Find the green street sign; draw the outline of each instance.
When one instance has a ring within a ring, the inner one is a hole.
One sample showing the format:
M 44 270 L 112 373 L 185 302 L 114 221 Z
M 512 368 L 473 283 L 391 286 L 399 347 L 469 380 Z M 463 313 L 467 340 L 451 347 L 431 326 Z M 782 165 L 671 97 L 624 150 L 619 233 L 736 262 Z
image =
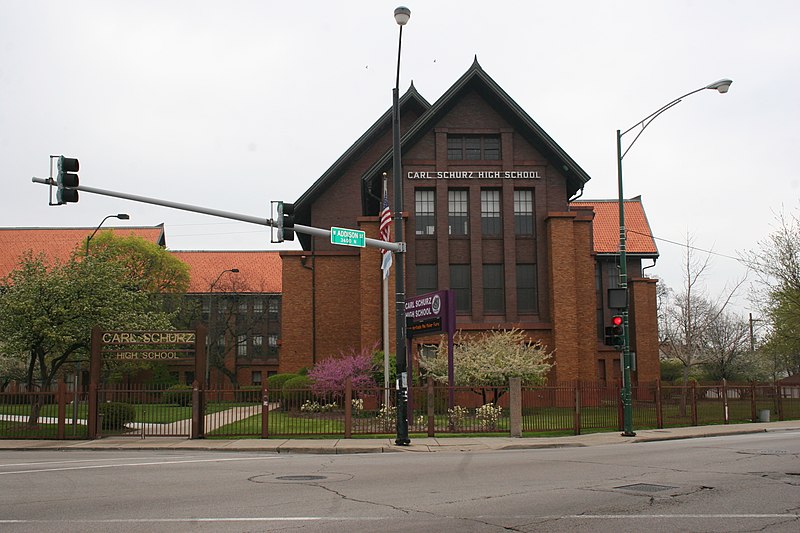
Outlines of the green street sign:
M 333 244 L 357 247 L 365 247 L 365 232 L 360 230 L 356 230 L 344 228 L 331 227 L 331 243 Z

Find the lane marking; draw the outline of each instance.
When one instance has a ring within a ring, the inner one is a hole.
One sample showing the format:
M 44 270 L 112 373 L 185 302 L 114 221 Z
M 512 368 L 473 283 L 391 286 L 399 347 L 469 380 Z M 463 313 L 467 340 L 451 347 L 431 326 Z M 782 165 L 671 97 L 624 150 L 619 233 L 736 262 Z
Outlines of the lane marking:
M 751 514 L 642 514 L 620 515 L 567 515 L 562 518 L 583 519 L 626 519 L 637 518 L 650 519 L 681 518 L 679 519 L 690 518 L 725 519 L 758 518 L 800 518 L 800 514 L 792 513 L 753 513 Z
M 0 468 L 7 467 L 30 466 L 57 464 L 93 463 L 104 461 L 131 461 L 139 459 L 140 460 L 155 460 L 161 458 L 168 458 L 163 456 L 146 456 L 144 457 L 126 457 L 114 458 L 110 457 L 79 460 L 49 461 L 41 461 L 21 463 L 4 463 L 0 464 Z M 171 458 L 187 458 L 200 457 L 200 455 L 189 455 L 171 456 Z
M 304 521 L 368 521 L 393 520 L 397 518 L 381 517 L 324 517 L 311 516 L 307 517 L 208 517 L 186 518 L 149 518 L 127 519 L 86 519 L 64 520 L 20 519 L 0 519 L 0 524 L 49 524 L 53 523 L 64 524 L 89 524 L 148 523 L 192 523 L 201 522 L 205 523 L 226 522 L 281 522 Z
M 248 458 L 228 458 L 208 459 L 188 460 L 166 461 L 161 461 L 141 463 L 130 463 L 99 465 L 90 465 L 69 467 L 49 468 L 0 472 L 0 475 L 23 474 L 64 471 L 77 470 L 84 470 L 125 467 L 150 466 L 155 466 L 175 464 L 207 463 L 212 462 L 221 462 L 248 461 L 270 459 L 277 459 L 277 457 L 250 457 Z

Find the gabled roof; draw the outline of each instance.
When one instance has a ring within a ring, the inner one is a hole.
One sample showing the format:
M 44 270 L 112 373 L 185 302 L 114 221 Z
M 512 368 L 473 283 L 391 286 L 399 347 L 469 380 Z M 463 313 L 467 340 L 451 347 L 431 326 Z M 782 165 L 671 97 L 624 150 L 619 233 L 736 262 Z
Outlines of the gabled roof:
M 412 145 L 423 135 L 433 127 L 441 117 L 449 111 L 464 91 L 468 89 L 475 89 L 489 101 L 497 105 L 498 110 L 514 125 L 517 132 L 525 136 L 533 145 L 538 147 L 544 156 L 566 175 L 568 185 L 567 190 L 568 196 L 573 196 L 591 178 L 480 66 L 476 56 L 472 65 L 459 80 L 438 99 L 406 132 L 401 139 L 401 149 Z M 391 163 L 392 150 L 388 149 L 362 177 L 364 181 L 370 180 Z
M 4 277 L 17 267 L 20 258 L 25 252 L 30 251 L 35 255 L 43 252 L 50 258 L 63 261 L 69 258 L 75 249 L 83 244 L 89 235 L 95 231 L 96 227 L 72 228 L 0 228 L 0 277 Z M 113 231 L 119 235 L 126 236 L 135 235 L 165 247 L 165 237 L 163 223 L 153 227 L 117 227 L 103 226 L 100 232 Z
M 317 197 L 330 185 L 331 181 L 340 175 L 357 155 L 364 149 L 383 131 L 391 130 L 392 123 L 392 109 L 390 108 L 360 137 L 333 164 L 299 199 L 295 201 L 295 211 L 307 210 L 313 201 Z M 432 106 L 418 92 L 412 82 L 408 90 L 399 100 L 400 114 L 408 107 L 415 106 L 422 112 Z
M 579 200 L 570 202 L 570 206 L 579 207 L 591 207 L 595 214 L 593 221 L 593 231 L 594 249 L 597 254 L 608 254 L 615 255 L 619 253 L 619 205 L 618 200 Z M 624 200 L 626 235 L 626 250 L 628 254 L 646 257 L 657 258 L 659 253 L 648 222 L 640 197 Z
M 229 292 L 244 293 L 282 293 L 282 264 L 279 252 L 253 251 L 173 251 L 171 253 L 190 267 L 190 282 L 189 293 Z M 239 272 L 226 272 L 224 271 L 238 268 Z

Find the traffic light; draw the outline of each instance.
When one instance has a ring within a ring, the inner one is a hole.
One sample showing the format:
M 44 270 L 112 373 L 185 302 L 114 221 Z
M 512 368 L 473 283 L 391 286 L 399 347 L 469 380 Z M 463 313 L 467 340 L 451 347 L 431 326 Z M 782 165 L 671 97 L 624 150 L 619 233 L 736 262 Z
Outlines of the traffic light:
M 624 321 L 622 315 L 614 315 L 611 320 L 612 325 L 606 328 L 606 344 L 621 350 L 624 346 Z
M 57 201 L 58 205 L 78 202 L 79 197 L 78 192 L 75 188 L 79 186 L 79 177 L 76 173 L 79 169 L 79 163 L 78 159 L 59 156 L 58 161 L 58 170 L 56 183 L 57 185 Z
M 293 229 L 294 225 L 294 205 L 290 203 L 279 202 L 277 204 L 277 242 L 282 242 L 286 240 L 290 241 L 294 240 L 294 233 Z

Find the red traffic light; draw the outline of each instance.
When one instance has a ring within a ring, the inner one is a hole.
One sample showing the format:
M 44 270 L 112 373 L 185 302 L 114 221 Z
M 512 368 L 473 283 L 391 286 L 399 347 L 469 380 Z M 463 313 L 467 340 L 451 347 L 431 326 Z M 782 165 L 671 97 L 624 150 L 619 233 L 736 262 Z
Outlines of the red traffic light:
M 612 324 L 615 326 L 621 326 L 623 323 L 623 317 L 618 315 L 612 317 Z

